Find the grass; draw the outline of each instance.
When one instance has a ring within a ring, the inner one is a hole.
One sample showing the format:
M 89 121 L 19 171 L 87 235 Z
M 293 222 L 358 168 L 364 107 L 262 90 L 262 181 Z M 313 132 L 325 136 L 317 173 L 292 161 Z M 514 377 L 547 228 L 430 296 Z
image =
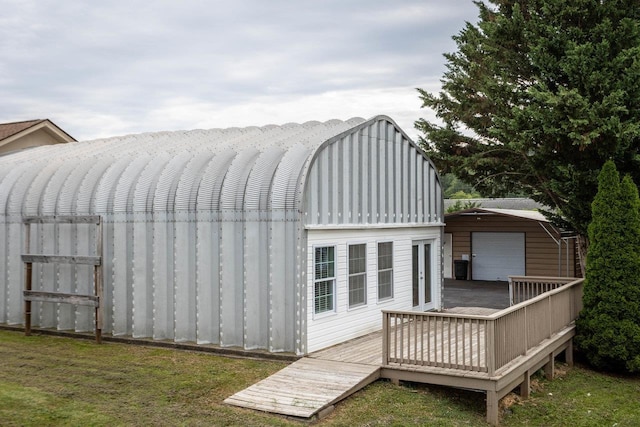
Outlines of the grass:
M 278 416 L 223 405 L 225 398 L 284 367 L 283 362 L 225 358 L 209 354 L 111 343 L 96 344 L 92 341 L 37 335 L 26 337 L 20 332 L 0 330 L 0 424 L 4 426 L 137 426 L 141 425 L 178 426 L 214 425 L 219 426 L 299 426 L 305 423 Z M 509 405 L 503 412 L 502 425 L 563 426 L 635 426 L 640 424 L 640 377 L 627 378 L 601 374 L 577 365 L 550 382 L 539 378 L 534 379 L 534 391 L 530 399 L 521 402 L 514 394 L 503 400 Z M 316 424 L 322 426 L 371 426 L 384 425 L 485 426 L 484 397 L 481 393 L 408 383 L 398 386 L 385 381 L 378 381 L 339 404 L 334 412 Z

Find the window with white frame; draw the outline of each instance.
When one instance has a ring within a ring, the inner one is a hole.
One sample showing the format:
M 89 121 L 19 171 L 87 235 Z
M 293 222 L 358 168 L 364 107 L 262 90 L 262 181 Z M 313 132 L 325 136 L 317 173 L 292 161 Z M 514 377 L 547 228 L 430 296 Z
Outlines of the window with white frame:
M 335 309 L 335 247 L 331 246 L 315 248 L 314 265 L 314 313 L 317 314 L 334 311 Z
M 349 245 L 348 249 L 349 283 L 349 308 L 366 304 L 366 244 L 356 244 L 354 245 Z
M 378 300 L 388 299 L 393 297 L 393 242 L 378 242 Z

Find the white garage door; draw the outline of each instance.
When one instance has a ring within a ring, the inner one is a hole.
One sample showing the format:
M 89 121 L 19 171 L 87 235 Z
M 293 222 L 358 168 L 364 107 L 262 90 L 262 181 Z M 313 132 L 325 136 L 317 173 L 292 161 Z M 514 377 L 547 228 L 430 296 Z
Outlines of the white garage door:
M 474 280 L 507 281 L 509 275 L 525 275 L 525 233 L 504 233 L 474 232 L 472 235 L 472 275 Z

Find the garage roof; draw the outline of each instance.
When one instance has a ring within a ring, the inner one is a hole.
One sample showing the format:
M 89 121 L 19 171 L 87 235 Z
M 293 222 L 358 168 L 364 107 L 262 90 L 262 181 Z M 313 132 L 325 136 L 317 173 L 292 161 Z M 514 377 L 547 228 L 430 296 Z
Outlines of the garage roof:
M 445 218 L 468 215 L 486 214 L 493 215 L 498 215 L 514 217 L 541 222 L 549 222 L 549 220 L 541 213 L 537 211 L 493 208 L 473 208 L 451 213 L 445 215 Z

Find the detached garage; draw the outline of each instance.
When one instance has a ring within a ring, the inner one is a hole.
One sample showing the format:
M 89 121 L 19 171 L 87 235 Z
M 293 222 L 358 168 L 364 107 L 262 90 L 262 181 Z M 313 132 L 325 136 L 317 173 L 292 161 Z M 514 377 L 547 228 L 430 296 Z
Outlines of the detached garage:
M 382 328 L 381 310 L 424 310 L 440 308 L 443 205 L 439 176 L 424 152 L 388 117 L 380 116 L 367 120 L 360 118 L 275 126 L 150 133 L 35 148 L 0 157 L 0 323 L 23 324 L 25 270 L 20 257 L 26 247 L 39 254 L 92 255 L 92 242 L 102 242 L 103 296 L 100 301 L 104 334 L 305 354 Z M 32 310 L 33 327 L 81 331 L 93 330 L 94 313 L 87 307 L 36 301 Z M 41 292 L 89 293 L 91 281 L 74 266 L 34 266 L 33 290 Z M 93 215 L 102 218 L 102 235 L 84 225 L 68 226 L 48 223 L 25 225 L 25 217 Z
M 470 280 L 507 281 L 509 276 L 559 276 L 576 277 L 575 241 L 571 236 L 554 227 L 541 213 L 534 211 L 474 208 L 445 215 L 445 235 L 444 239 L 445 255 L 444 278 L 452 278 L 458 276 L 453 265 L 458 261 L 469 261 L 465 277 Z

